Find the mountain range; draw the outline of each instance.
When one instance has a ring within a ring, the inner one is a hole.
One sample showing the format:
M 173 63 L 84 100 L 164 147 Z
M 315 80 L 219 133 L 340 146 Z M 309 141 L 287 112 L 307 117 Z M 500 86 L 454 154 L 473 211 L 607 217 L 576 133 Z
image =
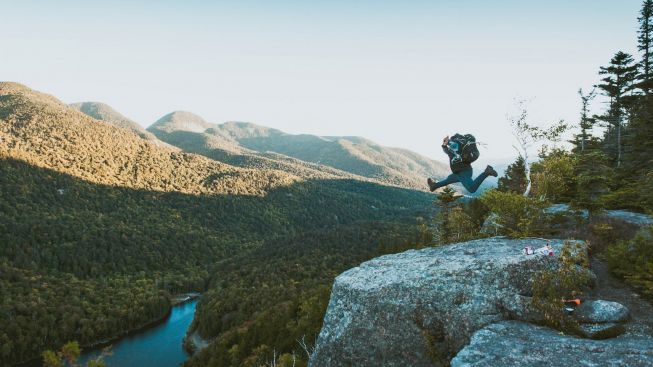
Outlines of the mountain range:
M 279 130 L 245 122 L 228 122 L 220 124 L 209 123 L 199 116 L 187 111 L 176 111 L 163 116 L 145 130 L 136 123 L 126 118 L 105 104 L 94 102 L 84 102 L 71 105 L 90 116 L 129 130 L 150 141 L 163 142 L 187 152 L 197 153 L 219 161 L 246 168 L 270 168 L 294 173 L 304 177 L 314 177 L 318 171 L 345 177 L 367 178 L 381 183 L 424 190 L 426 177 L 445 177 L 449 169 L 446 165 L 405 149 L 384 147 L 362 137 L 326 137 L 306 134 L 296 135 L 286 133 Z

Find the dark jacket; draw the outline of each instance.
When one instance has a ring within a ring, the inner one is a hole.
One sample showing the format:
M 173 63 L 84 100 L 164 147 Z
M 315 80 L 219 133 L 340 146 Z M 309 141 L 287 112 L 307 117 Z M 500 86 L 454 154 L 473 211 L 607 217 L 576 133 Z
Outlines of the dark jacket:
M 453 173 L 457 173 L 468 170 L 472 170 L 472 166 L 470 164 L 462 162 L 463 161 L 457 162 L 452 162 L 454 155 L 451 151 L 447 145 L 442 145 L 442 147 L 443 151 L 447 154 L 449 158 L 449 162 L 451 170 Z

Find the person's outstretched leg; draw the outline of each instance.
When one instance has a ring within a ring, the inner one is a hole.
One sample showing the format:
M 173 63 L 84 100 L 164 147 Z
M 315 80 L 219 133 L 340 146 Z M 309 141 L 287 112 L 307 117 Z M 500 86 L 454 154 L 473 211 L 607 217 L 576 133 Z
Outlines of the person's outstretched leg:
M 460 181 L 470 193 L 475 193 L 488 176 L 492 176 L 497 177 L 498 175 L 492 166 L 486 166 L 485 169 L 476 179 L 472 181 L 472 170 L 466 171 L 464 172 L 468 174 L 465 178 L 460 180 Z
M 434 191 L 439 188 L 450 184 L 455 183 L 460 181 L 458 176 L 457 175 L 452 173 L 452 174 L 448 176 L 448 177 L 441 181 L 434 181 L 430 178 L 428 178 L 427 182 L 431 191 Z
M 492 176 L 497 177 L 497 173 L 489 164 L 486 168 L 476 179 L 472 180 L 473 171 L 471 170 L 465 171 L 460 173 L 459 175 L 462 176 L 460 181 L 467 190 L 471 193 L 476 192 L 482 183 L 488 176 Z

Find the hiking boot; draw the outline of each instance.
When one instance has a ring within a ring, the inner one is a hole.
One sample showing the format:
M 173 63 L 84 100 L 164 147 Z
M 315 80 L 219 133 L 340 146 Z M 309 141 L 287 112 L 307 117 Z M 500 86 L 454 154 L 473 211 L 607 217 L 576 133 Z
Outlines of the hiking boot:
M 428 177 L 427 182 L 431 192 L 433 192 L 436 188 L 436 181 L 435 181 Z
M 492 166 L 488 165 L 485 170 L 485 173 L 490 176 L 497 177 L 498 175 L 498 174 L 494 168 Z

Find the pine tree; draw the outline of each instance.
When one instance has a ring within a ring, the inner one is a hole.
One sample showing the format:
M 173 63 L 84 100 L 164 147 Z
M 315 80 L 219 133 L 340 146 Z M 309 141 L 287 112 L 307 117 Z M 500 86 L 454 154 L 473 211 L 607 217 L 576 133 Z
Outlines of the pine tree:
M 607 157 L 599 150 L 588 150 L 583 153 L 579 154 L 577 162 L 575 166 L 576 185 L 576 195 L 571 204 L 576 208 L 588 210 L 590 218 L 603 208 L 603 203 L 599 198 L 609 192 L 608 183 L 611 171 L 607 164 Z
M 439 208 L 440 210 L 435 219 L 437 234 L 437 242 L 440 244 L 450 243 L 453 237 L 450 223 L 452 210 L 455 206 L 455 203 L 461 196 L 457 194 L 455 190 L 450 187 L 445 187 L 439 194 L 435 203 Z
M 618 190 L 624 194 L 623 196 L 633 203 L 633 207 L 639 208 L 640 210 L 650 208 L 650 204 L 653 203 L 653 191 L 651 191 L 651 179 L 653 176 L 653 94 L 649 94 L 641 98 L 641 99 L 634 110 L 632 120 L 628 128 L 628 133 L 625 138 L 626 140 L 626 147 L 624 154 L 624 174 L 619 185 Z
M 596 90 L 592 89 L 589 93 L 585 94 L 581 88 L 578 92 L 581 98 L 581 114 L 579 123 L 580 133 L 574 136 L 574 140 L 572 142 L 575 146 L 575 151 L 584 152 L 592 139 L 592 136 L 590 132 L 596 122 L 596 119 L 590 115 L 589 109 L 589 105 L 596 95 Z
M 525 159 L 520 155 L 513 163 L 508 166 L 503 177 L 498 178 L 498 190 L 504 192 L 523 193 L 527 186 L 526 172 Z
M 638 86 L 647 95 L 653 86 L 653 0 L 645 0 L 642 5 L 642 7 L 638 21 L 640 25 L 639 30 L 638 41 L 639 43 L 638 48 L 642 53 L 640 81 Z
M 618 168 L 621 164 L 622 154 L 622 130 L 627 112 L 632 105 L 635 98 L 634 89 L 634 84 L 638 75 L 637 70 L 637 66 L 634 62 L 633 57 L 629 54 L 619 51 L 615 55 L 611 60 L 610 65 L 606 67 L 601 67 L 599 74 L 605 76 L 602 81 L 598 86 L 610 100 L 608 109 L 605 115 L 599 117 L 599 119 L 607 123 L 608 127 L 606 134 L 606 141 L 610 141 L 610 137 L 614 135 L 614 140 L 616 147 L 615 158 Z

